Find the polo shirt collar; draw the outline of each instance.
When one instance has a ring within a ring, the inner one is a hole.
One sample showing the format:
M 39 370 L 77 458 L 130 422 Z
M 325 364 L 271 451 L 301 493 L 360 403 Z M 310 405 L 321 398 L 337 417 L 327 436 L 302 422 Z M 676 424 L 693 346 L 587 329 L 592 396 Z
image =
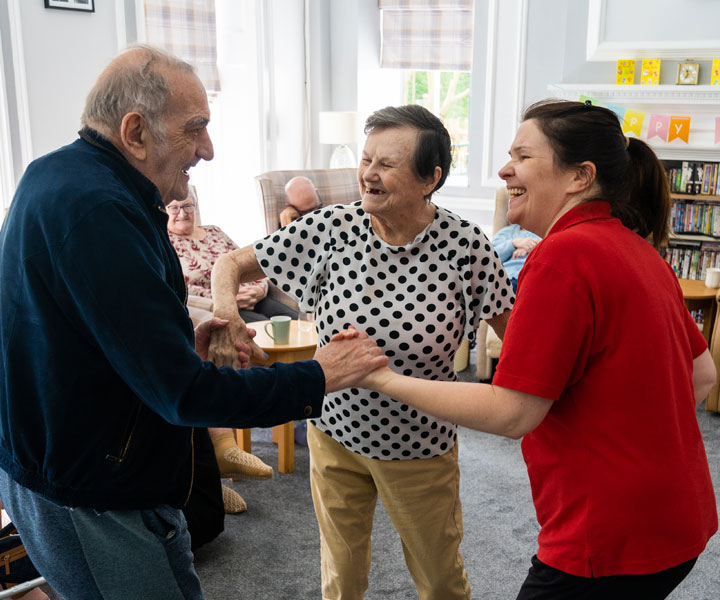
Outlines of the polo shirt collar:
M 546 237 L 554 233 L 559 232 L 581 223 L 593 220 L 601 220 L 614 218 L 611 214 L 610 204 L 605 201 L 591 201 L 584 202 L 573 208 L 563 215 L 558 220 L 551 228 Z

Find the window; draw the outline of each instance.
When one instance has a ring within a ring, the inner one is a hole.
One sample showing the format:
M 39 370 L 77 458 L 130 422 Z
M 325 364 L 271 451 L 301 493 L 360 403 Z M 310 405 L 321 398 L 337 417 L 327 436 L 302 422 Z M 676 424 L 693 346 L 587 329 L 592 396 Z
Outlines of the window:
M 469 102 L 471 77 L 469 72 L 417 71 L 405 71 L 402 104 L 420 104 L 439 117 L 447 128 L 452 140 L 453 157 L 449 181 L 450 185 L 466 185 L 468 170 L 469 134 Z

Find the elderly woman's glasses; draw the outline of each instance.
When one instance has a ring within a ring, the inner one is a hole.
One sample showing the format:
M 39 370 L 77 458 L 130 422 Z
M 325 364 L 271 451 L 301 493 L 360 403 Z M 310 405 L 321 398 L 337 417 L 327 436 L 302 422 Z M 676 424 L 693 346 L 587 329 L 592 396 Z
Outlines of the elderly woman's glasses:
M 195 207 L 195 203 L 186 203 L 188 204 L 176 205 L 170 205 L 165 208 L 169 214 L 175 215 L 179 213 L 181 209 L 185 211 L 186 214 L 190 214 L 194 213 Z

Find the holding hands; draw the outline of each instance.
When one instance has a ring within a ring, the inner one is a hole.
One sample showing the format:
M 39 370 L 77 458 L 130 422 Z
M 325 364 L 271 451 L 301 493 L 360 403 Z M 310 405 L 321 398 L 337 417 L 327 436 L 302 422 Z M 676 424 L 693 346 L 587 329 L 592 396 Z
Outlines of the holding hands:
M 327 393 L 355 386 L 368 387 L 363 383 L 387 370 L 388 358 L 383 355 L 381 349 L 366 333 L 350 328 L 338 333 L 332 338 L 330 343 L 317 349 L 314 358 L 321 366 L 325 375 Z M 252 341 L 255 331 L 246 327 L 240 319 L 221 319 L 216 317 L 199 325 L 196 329 L 196 350 L 203 360 L 209 360 L 218 366 L 230 365 L 234 368 L 246 368 L 252 356 L 259 358 L 266 357 L 265 353 Z
M 361 374 L 359 378 L 355 380 L 353 385 L 377 391 L 381 384 L 387 377 L 392 375 L 393 371 L 388 367 L 389 359 L 383 355 L 381 350 L 373 340 L 369 338 L 368 334 L 357 330 L 352 326 L 347 329 L 341 331 L 335 334 L 331 339 L 331 345 L 337 342 L 341 342 L 354 339 L 367 340 L 371 343 L 371 351 L 373 355 L 384 360 L 371 363 L 372 369 Z
M 252 341 L 256 332 L 248 328 L 236 312 L 230 319 L 215 318 L 200 324 L 196 329 L 196 350 L 203 360 L 209 360 L 217 366 L 231 366 L 236 369 L 247 368 L 250 359 L 254 356 L 260 359 L 266 356 L 263 350 Z M 198 349 L 198 332 L 202 326 L 218 321 L 221 325 L 208 326 L 208 331 L 201 334 L 208 336 L 209 343 L 205 347 L 205 357 Z
M 387 367 L 389 361 L 387 357 L 383 355 L 380 347 L 369 337 L 367 333 L 358 331 L 351 327 L 336 334 L 332 337 L 330 343 L 321 347 L 316 351 L 314 359 L 319 362 L 325 374 L 326 382 L 326 393 L 336 391 L 350 387 L 365 387 L 362 382 L 373 372 Z
M 195 350 L 202 360 L 208 360 L 212 337 L 214 332 L 220 331 L 227 327 L 229 321 L 224 319 L 214 317 L 199 324 L 195 329 Z M 234 349 L 234 356 L 232 360 L 241 366 L 238 368 L 247 368 L 249 361 L 251 348 L 250 345 L 237 340 L 233 345 Z M 249 328 L 247 331 L 250 340 L 255 336 L 255 331 Z

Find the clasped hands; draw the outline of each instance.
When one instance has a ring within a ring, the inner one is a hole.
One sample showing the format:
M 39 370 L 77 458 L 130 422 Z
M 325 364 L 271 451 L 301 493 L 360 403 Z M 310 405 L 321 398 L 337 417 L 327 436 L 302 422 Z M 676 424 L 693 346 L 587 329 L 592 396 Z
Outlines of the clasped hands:
M 251 309 L 261 300 L 265 297 L 265 292 L 262 286 L 254 285 L 247 285 L 239 288 L 238 292 L 236 295 L 236 302 L 238 309 Z
M 316 349 L 314 358 L 320 365 L 324 372 L 326 384 L 325 389 L 326 393 L 350 387 L 368 387 L 372 378 L 380 376 L 389 363 L 388 358 L 382 354 L 382 350 L 367 334 L 351 327 L 334 335 L 329 343 Z M 196 329 L 196 350 L 203 360 L 208 360 L 219 366 L 230 365 L 234 368 L 247 368 L 252 357 L 267 358 L 264 352 L 252 340 L 256 331 L 245 326 L 240 318 L 232 318 L 227 320 L 216 317 L 199 325 Z

